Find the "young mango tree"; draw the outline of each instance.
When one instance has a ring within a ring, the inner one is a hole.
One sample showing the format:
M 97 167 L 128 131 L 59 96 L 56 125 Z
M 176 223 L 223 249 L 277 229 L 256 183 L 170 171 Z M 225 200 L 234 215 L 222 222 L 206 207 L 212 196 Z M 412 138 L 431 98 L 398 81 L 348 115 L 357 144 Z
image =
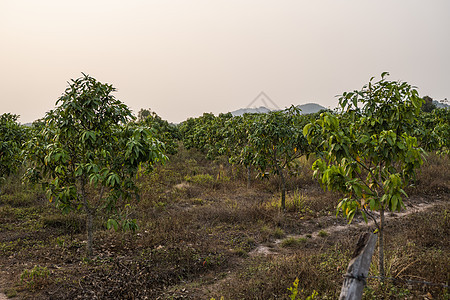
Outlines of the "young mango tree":
M 178 151 L 178 140 L 180 140 L 179 130 L 177 126 L 168 122 L 169 121 L 164 120 L 154 112 L 149 109 L 141 109 L 138 113 L 138 123 L 143 125 L 149 127 L 155 137 L 160 141 L 164 143 L 167 154 L 175 155 Z
M 419 121 L 414 132 L 414 136 L 418 137 L 419 144 L 424 150 L 429 151 L 435 151 L 442 154 L 445 153 L 449 153 L 450 147 L 450 110 L 445 108 L 436 108 L 430 113 L 422 112 L 419 118 Z
M 241 116 L 234 116 L 225 122 L 222 131 L 224 132 L 221 141 L 221 147 L 219 152 L 227 156 L 228 160 L 231 165 L 241 165 L 245 167 L 247 171 L 247 188 L 249 189 L 251 185 L 251 171 L 253 154 L 250 150 L 248 138 L 257 117 L 257 114 L 245 114 Z
M 384 238 L 385 210 L 397 211 L 404 207 L 402 199 L 406 194 L 403 189 L 414 176 L 416 170 L 422 163 L 422 156 L 423 150 L 417 146 L 417 139 L 411 135 L 418 114 L 423 101 L 418 95 L 417 90 L 405 82 L 395 82 L 386 80 L 387 73 L 383 73 L 379 82 L 373 82 L 373 78 L 359 91 L 345 93 L 339 98 L 340 112 L 336 114 L 330 113 L 322 113 L 318 119 L 304 127 L 304 134 L 310 142 L 315 141 L 321 144 L 322 158 L 317 159 L 313 165 L 314 174 L 325 188 L 340 192 L 344 195 L 337 207 L 337 212 L 342 211 L 350 223 L 357 212 L 361 212 L 365 220 L 369 217 L 373 220 L 378 230 L 379 238 L 379 272 L 381 277 L 385 277 L 384 266 Z M 379 211 L 379 219 L 374 215 L 373 211 Z
M 281 209 L 285 212 L 286 177 L 285 170 L 289 168 L 291 163 L 296 159 L 309 153 L 310 147 L 306 139 L 302 134 L 302 129 L 304 125 L 303 121 L 306 120 L 301 114 L 299 109 L 294 106 L 286 110 L 257 115 L 254 123 L 250 128 L 248 140 L 248 152 L 252 153 L 252 164 L 259 170 L 262 177 L 272 174 L 280 176 L 281 182 Z
M 227 121 L 233 118 L 231 113 L 215 115 L 211 113 L 205 113 L 201 116 L 196 118 L 190 118 L 179 125 L 180 136 L 182 137 L 183 143 L 186 149 L 194 148 L 199 150 L 205 154 L 207 159 L 215 159 L 223 154 L 222 151 L 224 140 L 227 136 L 226 126 L 225 125 Z
M 39 131 L 27 144 L 27 155 L 32 164 L 28 174 L 30 178 L 39 179 L 46 189 L 50 202 L 54 202 L 63 212 L 83 209 L 86 214 L 87 240 L 87 256 L 93 257 L 93 219 L 101 209 L 114 213 L 118 206 L 134 196 L 138 197 L 138 189 L 134 182 L 143 165 L 147 168 L 166 159 L 163 144 L 154 138 L 149 129 L 130 121 L 134 118 L 128 107 L 111 94 L 116 90 L 112 85 L 101 83 L 84 73 L 82 77 L 71 81 L 65 92 L 57 101 L 57 109 L 48 112 L 38 127 Z M 110 225 L 118 225 L 117 221 L 111 220 Z M 129 221 L 122 224 L 130 228 Z
M 4 179 L 12 173 L 14 173 L 21 164 L 22 162 L 21 156 L 22 149 L 22 145 L 26 138 L 26 129 L 17 122 L 18 116 L 10 113 L 5 113 L 0 116 L 0 186 Z

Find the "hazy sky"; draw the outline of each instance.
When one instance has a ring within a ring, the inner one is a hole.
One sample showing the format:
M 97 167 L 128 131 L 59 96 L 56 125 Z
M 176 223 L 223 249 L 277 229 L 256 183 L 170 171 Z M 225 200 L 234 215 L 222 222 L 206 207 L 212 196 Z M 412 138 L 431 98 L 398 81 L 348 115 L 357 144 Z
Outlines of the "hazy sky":
M 401 80 L 417 86 L 421 95 L 428 95 L 437 100 L 450 97 L 450 0 L 310 0 L 306 1 L 228 0 L 163 0 L 159 1 L 145 0 L 0 0 L 0 113 L 9 112 L 20 115 L 20 122 L 25 123 L 43 117 L 65 90 L 70 79 L 80 77 L 82 71 L 100 81 L 113 84 L 118 90 L 116 97 L 128 105 L 136 113 L 142 108 L 149 108 L 170 122 L 179 122 L 206 112 L 220 113 L 246 107 L 261 91 L 265 91 L 280 107 L 313 102 L 332 108 L 337 104 L 337 95 L 350 90 L 359 89 L 373 76 L 378 76 L 384 71 L 390 71 L 390 80 Z

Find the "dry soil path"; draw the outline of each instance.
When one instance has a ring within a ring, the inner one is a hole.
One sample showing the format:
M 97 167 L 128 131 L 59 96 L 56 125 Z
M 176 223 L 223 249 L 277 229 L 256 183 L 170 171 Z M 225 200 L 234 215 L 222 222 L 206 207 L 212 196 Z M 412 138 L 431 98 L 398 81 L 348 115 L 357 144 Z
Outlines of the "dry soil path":
M 329 234 L 342 232 L 346 230 L 353 230 L 359 228 L 367 228 L 370 226 L 374 226 L 373 221 L 366 223 L 362 220 L 354 220 L 354 223 L 347 225 L 334 225 L 309 233 L 294 235 L 295 234 L 287 235 L 282 239 L 279 239 L 272 242 L 258 245 L 258 246 L 248 254 L 251 256 L 256 256 L 279 255 L 281 252 L 281 243 L 284 239 L 293 238 L 303 238 L 308 236 L 308 240 L 313 240 L 321 238 L 318 232 L 325 231 Z M 415 204 L 407 204 L 407 208 L 400 212 L 394 213 L 387 213 L 385 217 L 386 221 L 394 219 L 401 218 L 414 213 L 425 211 L 437 205 L 447 203 L 447 200 L 435 200 L 437 201 L 429 202 L 415 202 Z M 216 290 L 219 285 L 231 279 L 235 274 L 229 271 L 229 274 L 223 278 L 216 281 L 210 284 L 208 290 Z M 423 199 L 418 200 L 423 201 Z
M 0 300 L 7 300 L 8 298 L 4 293 L 0 292 Z M 4 284 L 1 280 L 0 278 L 0 289 L 2 289 L 4 285 Z
M 272 255 L 277 254 L 280 245 L 282 241 L 289 238 L 293 238 L 297 239 L 304 238 L 315 239 L 319 237 L 321 232 L 325 232 L 330 235 L 331 234 L 344 231 L 345 230 L 350 230 L 358 228 L 374 226 L 374 221 L 369 219 L 369 223 L 365 223 L 363 220 L 347 225 L 332 225 L 328 227 L 315 231 L 311 233 L 295 235 L 296 234 L 287 235 L 282 239 L 278 239 L 270 244 L 264 244 L 259 245 L 253 250 L 249 253 L 251 256 L 264 255 Z M 428 203 L 419 203 L 415 205 L 412 205 L 406 209 L 400 212 L 392 213 L 387 213 L 385 216 L 385 220 L 395 219 L 399 218 L 415 213 L 427 210 L 432 207 L 436 205 L 444 203 L 445 202 L 439 201 Z M 375 211 L 374 215 L 378 220 L 378 215 Z

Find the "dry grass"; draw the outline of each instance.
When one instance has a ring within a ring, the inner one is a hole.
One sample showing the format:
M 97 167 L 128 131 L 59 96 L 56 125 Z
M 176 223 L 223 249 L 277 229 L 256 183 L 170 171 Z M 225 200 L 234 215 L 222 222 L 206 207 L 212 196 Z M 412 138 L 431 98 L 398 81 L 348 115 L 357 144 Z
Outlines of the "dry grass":
M 450 156 L 445 154 L 440 155 L 433 153 L 429 153 L 425 158 L 424 164 L 418 173 L 416 181 L 414 186 L 408 189 L 409 194 L 435 195 L 443 193 L 450 193 Z
M 142 196 L 140 202 L 132 201 L 132 216 L 136 218 L 140 227 L 136 234 L 108 231 L 102 226 L 105 216 L 101 216 L 95 221 L 99 224 L 94 243 L 96 259 L 90 261 L 84 258 L 84 229 L 83 216 L 79 214 L 64 216 L 42 199 L 42 192 L 27 186 L 18 188 L 18 178 L 10 180 L 0 198 L 0 219 L 2 223 L 0 230 L 0 265 L 10 273 L 6 279 L 19 297 L 72 299 L 77 297 L 105 299 L 109 298 L 126 299 L 148 297 L 166 299 L 219 299 L 223 296 L 227 299 L 288 299 L 288 289 L 297 277 L 306 296 L 318 290 L 320 299 L 334 299 L 338 297 L 342 280 L 359 231 L 323 234 L 322 238 L 285 239 L 276 253 L 268 256 L 256 256 L 251 253 L 258 245 L 270 245 L 289 234 L 306 233 L 319 230 L 336 222 L 335 209 L 339 196 L 322 190 L 311 177 L 310 167 L 311 161 L 301 160 L 302 170 L 290 175 L 287 198 L 288 213 L 282 214 L 279 208 L 279 183 L 275 177 L 265 181 L 252 181 L 252 187 L 248 190 L 246 169 L 230 166 L 223 159 L 208 161 L 197 151 L 180 149 L 180 153 L 172 157 L 167 165 L 158 167 L 154 172 L 139 179 Z M 418 213 L 402 219 L 390 221 L 386 230 L 386 265 L 390 276 L 397 278 L 421 278 L 428 281 L 448 283 L 450 264 L 450 222 L 448 157 L 430 156 L 418 176 L 415 189 L 410 187 L 409 194 L 431 199 L 438 195 L 443 202 L 431 212 Z M 412 287 L 400 282 L 389 282 L 382 286 L 371 280 L 365 294 L 365 299 L 413 299 L 430 292 L 436 299 L 448 297 L 448 292 L 438 287 Z M 34 265 L 40 265 L 50 270 L 47 284 L 40 292 L 33 292 L 19 284 L 21 273 Z M 372 274 L 378 273 L 374 264 Z

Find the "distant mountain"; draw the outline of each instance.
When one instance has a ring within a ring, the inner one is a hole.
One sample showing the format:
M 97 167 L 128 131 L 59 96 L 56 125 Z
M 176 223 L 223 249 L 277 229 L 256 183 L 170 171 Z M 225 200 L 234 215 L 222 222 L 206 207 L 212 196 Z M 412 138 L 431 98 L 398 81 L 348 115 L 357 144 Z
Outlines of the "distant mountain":
M 234 116 L 240 116 L 246 113 L 267 113 L 276 110 L 271 110 L 263 106 L 262 106 L 258 108 L 244 108 L 233 111 L 230 113 Z M 312 103 L 309 103 L 296 106 L 300 109 L 302 114 L 306 114 L 315 113 L 326 108 L 318 104 Z
M 318 104 L 314 103 L 306 103 L 308 104 L 298 105 L 297 108 L 301 109 L 301 113 L 304 114 L 308 114 L 315 113 L 321 110 L 325 110 L 326 108 Z
M 265 107 L 262 106 L 258 108 L 244 108 L 233 111 L 230 113 L 234 116 L 242 116 L 243 114 L 250 113 L 267 113 L 271 111 L 271 110 Z

